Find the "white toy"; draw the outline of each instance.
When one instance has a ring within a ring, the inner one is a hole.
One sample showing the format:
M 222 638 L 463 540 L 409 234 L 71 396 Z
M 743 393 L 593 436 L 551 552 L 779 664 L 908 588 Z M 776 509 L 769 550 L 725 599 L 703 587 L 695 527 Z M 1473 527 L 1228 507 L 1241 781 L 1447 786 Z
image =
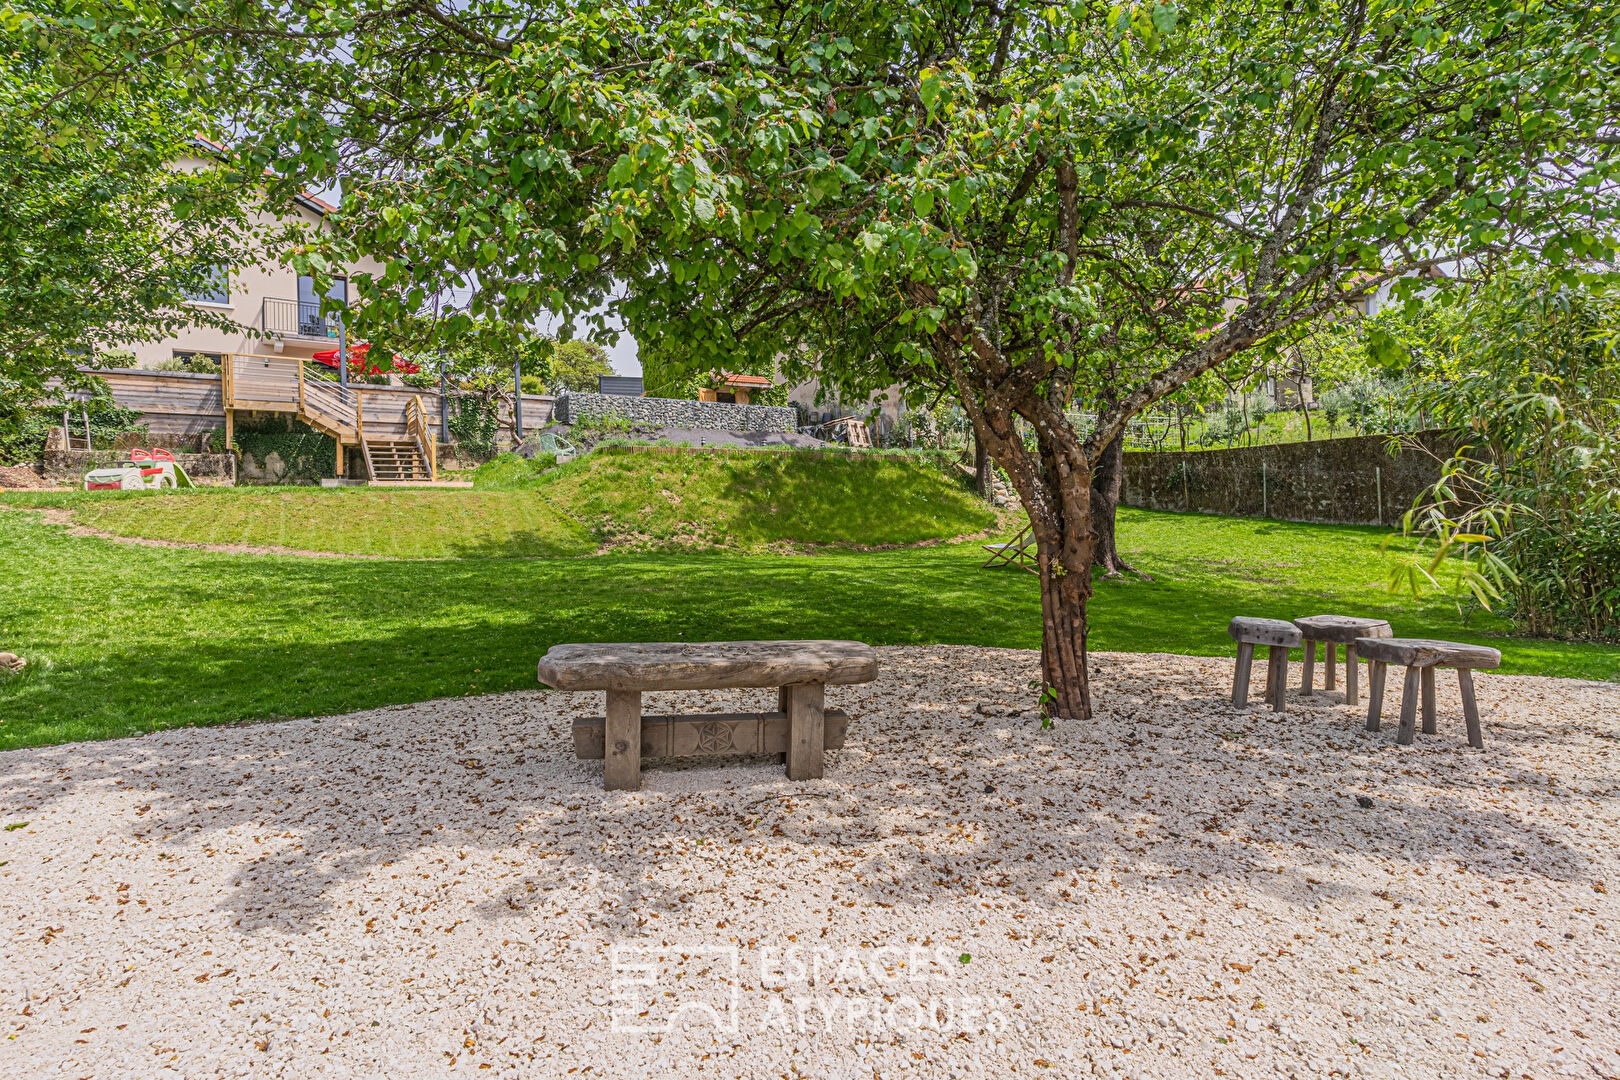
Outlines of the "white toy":
M 119 466 L 92 470 L 84 475 L 84 490 L 138 490 L 186 487 L 193 487 L 192 482 L 168 450 L 156 447 L 150 452 L 138 448 L 130 451 L 128 463 Z

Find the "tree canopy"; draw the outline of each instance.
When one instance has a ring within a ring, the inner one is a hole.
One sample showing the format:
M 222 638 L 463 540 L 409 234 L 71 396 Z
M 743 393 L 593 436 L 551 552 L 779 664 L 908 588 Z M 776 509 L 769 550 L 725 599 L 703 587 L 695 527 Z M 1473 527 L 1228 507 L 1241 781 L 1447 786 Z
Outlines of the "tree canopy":
M 5 63 L 0 64 L 0 409 L 12 414 L 40 399 L 44 384 L 54 376 L 73 381 L 76 367 L 100 348 L 160 339 L 191 323 L 230 326 L 226 311 L 186 305 L 187 299 L 217 285 L 226 268 L 238 264 L 253 232 L 236 171 L 219 162 L 185 173 L 173 168 L 180 159 L 200 157 L 194 138 L 209 122 L 183 84 L 162 73 L 141 82 L 87 80 L 58 52 L 57 21 L 67 7 L 34 4 L 27 13 L 0 8 Z

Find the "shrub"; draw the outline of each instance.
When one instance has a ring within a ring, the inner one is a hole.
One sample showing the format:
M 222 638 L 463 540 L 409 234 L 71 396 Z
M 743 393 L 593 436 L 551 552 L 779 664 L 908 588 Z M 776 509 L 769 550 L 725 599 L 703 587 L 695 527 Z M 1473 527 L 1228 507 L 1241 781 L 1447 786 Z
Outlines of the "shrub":
M 526 458 L 514 453 L 503 453 L 480 465 L 473 473 L 472 480 L 475 488 L 496 490 L 525 488 L 536 484 L 541 474 L 556 465 L 556 457 L 548 453 L 536 453 L 533 458 Z
M 119 436 L 133 431 L 145 438 L 147 431 L 139 411 L 118 407 L 105 380 L 92 377 L 84 383 L 91 395 L 86 399 L 64 398 L 37 408 L 19 410 L 8 418 L 0 419 L 0 462 L 16 464 L 38 461 L 42 455 L 50 428 L 61 425 L 63 409 L 68 411 L 74 435 L 82 440 L 84 416 L 88 416 L 92 448 L 111 449 Z
M 1545 272 L 1504 275 L 1479 293 L 1461 324 L 1454 361 L 1421 389 L 1421 403 L 1440 423 L 1470 441 L 1449 461 L 1424 502 L 1406 514 L 1405 528 L 1425 538 L 1424 556 L 1404 562 L 1399 581 L 1421 590 L 1449 565 L 1456 570 L 1457 589 L 1483 606 L 1500 598 L 1522 631 L 1542 635 L 1620 640 L 1620 328 L 1620 298 L 1613 287 L 1569 283 Z

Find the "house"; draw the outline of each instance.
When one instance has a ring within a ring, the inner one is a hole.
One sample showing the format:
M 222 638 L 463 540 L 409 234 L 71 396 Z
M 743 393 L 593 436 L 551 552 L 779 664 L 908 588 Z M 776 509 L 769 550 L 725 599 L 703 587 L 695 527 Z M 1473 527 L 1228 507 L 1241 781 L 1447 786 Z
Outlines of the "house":
M 834 390 L 823 391 L 819 379 L 813 376 L 791 387 L 788 393 L 788 402 L 799 409 L 802 421 L 822 423 L 846 416 L 853 416 L 873 424 L 879 435 L 894 430 L 899 424 L 904 408 L 904 397 L 900 386 L 893 386 L 865 398 L 846 401 Z
M 322 301 L 312 278 L 283 265 L 269 250 L 243 251 L 241 261 L 232 268 L 220 267 L 215 282 L 189 299 L 190 304 L 226 312 L 239 329 L 229 330 L 201 326 L 185 327 L 163 340 L 126 345 L 140 368 L 154 368 L 167 361 L 201 355 L 216 361 L 227 354 L 282 355 L 305 359 L 339 344 L 337 319 L 321 314 Z M 316 229 L 326 228 L 326 216 L 337 208 L 312 193 L 298 195 L 287 215 L 258 214 L 258 224 L 272 226 L 296 221 Z M 226 147 L 199 136 L 193 140 L 198 156 L 176 162 L 177 169 L 201 168 L 207 164 L 206 158 L 226 153 Z M 349 273 L 337 277 L 328 294 L 339 301 L 347 303 Z M 382 274 L 382 265 L 368 258 L 344 269 Z
M 732 403 L 744 405 L 750 404 L 752 394 L 769 389 L 773 386 L 772 380 L 763 376 L 722 371 L 711 374 L 711 387 L 699 390 L 699 400 Z

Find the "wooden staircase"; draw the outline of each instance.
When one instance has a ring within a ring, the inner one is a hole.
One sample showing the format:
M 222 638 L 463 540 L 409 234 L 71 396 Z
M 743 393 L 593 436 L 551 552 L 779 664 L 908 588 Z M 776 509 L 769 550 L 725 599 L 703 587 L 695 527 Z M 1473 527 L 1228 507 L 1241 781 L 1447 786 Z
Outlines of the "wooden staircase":
M 359 446 L 368 482 L 376 484 L 437 484 L 437 434 L 419 395 L 408 398 L 402 411 L 355 383 L 345 387 L 328 378 L 306 374 L 304 361 L 288 357 L 234 354 L 227 357 L 221 374 L 228 438 L 236 409 L 291 413 L 316 430 L 334 439 L 338 445 L 338 476 L 343 476 L 344 448 Z
M 371 483 L 377 485 L 432 482 L 434 478 L 427 458 L 415 439 L 379 438 L 366 438 L 362 445 Z

